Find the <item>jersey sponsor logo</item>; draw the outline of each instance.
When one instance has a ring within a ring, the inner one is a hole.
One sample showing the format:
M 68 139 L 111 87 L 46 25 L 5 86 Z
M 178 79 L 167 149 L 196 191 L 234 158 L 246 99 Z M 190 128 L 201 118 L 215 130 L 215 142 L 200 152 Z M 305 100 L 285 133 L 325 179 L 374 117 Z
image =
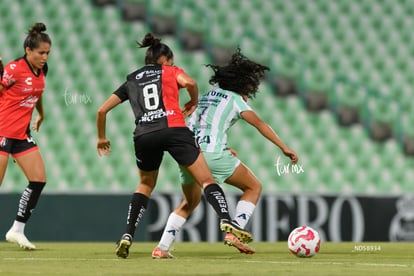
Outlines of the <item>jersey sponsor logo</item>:
M 23 107 L 33 108 L 37 102 L 38 101 L 38 97 L 36 96 L 30 96 L 24 99 L 20 102 L 20 106 Z
M 10 69 L 14 70 L 16 68 L 16 64 L 10 64 Z
M 211 97 L 212 96 L 220 97 L 226 99 L 228 98 L 228 95 L 224 93 L 220 92 L 217 90 L 212 90 L 210 93 Z
M 136 75 L 136 79 L 138 80 L 142 78 L 144 76 L 145 72 L 141 72 Z
M 169 110 L 165 111 L 161 109 L 157 109 L 159 110 L 151 111 L 150 111 L 146 113 L 140 118 L 139 123 L 151 122 L 158 119 L 165 117 L 170 116 L 175 114 L 174 110 Z
M 138 73 L 135 78 L 138 80 L 144 77 L 144 74 L 146 77 L 150 77 L 156 75 L 160 75 L 162 72 L 162 70 L 145 70 L 145 71 Z
M 32 85 L 32 77 L 28 77 L 27 79 L 26 77 L 25 83 L 28 85 Z

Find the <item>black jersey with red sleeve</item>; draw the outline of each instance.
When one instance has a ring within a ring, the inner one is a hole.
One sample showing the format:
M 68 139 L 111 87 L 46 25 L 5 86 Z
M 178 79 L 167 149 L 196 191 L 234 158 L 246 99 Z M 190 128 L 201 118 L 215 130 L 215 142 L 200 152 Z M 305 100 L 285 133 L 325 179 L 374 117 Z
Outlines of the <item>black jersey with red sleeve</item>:
M 185 121 L 179 105 L 179 89 L 181 88 L 177 82 L 177 75 L 184 73 L 184 70 L 176 66 L 160 65 L 147 65 L 126 76 L 127 80 L 114 92 L 122 101 L 129 100 L 131 106 L 135 117 L 136 128 L 133 136 L 137 136 L 166 128 L 181 127 L 186 127 Z
M 45 75 L 43 70 L 37 75 L 33 72 L 25 57 L 23 57 L 9 63 L 4 67 L 4 71 L 1 83 L 3 87 L 0 93 L 0 136 L 10 138 L 18 139 L 22 140 L 27 138 L 27 132 L 32 116 L 32 114 L 38 100 L 41 96 L 43 92 L 45 84 L 44 80 Z

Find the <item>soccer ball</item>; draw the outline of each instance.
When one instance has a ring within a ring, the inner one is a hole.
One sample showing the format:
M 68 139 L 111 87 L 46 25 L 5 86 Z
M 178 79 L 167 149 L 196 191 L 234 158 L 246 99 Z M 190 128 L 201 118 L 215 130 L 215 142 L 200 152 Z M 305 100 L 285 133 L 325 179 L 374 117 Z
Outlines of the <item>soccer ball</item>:
M 290 234 L 288 238 L 288 247 L 291 253 L 299 257 L 311 257 L 317 254 L 320 248 L 320 239 L 319 235 L 317 231 L 308 226 L 301 226 L 294 229 Z

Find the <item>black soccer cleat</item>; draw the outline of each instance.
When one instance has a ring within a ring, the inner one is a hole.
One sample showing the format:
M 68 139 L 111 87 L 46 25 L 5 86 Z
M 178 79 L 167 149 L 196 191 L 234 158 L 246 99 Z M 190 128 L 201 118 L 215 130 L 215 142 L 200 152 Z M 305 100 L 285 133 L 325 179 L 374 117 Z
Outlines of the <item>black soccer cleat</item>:
M 245 243 L 249 243 L 253 241 L 253 238 L 251 233 L 241 228 L 235 221 L 231 221 L 227 219 L 222 219 L 220 222 L 220 227 L 221 231 L 234 234 L 241 242 Z
M 129 249 L 132 243 L 132 236 L 129 234 L 125 234 L 120 238 L 122 239 L 117 242 L 116 252 L 115 250 L 117 256 L 123 258 L 127 258 L 129 254 Z

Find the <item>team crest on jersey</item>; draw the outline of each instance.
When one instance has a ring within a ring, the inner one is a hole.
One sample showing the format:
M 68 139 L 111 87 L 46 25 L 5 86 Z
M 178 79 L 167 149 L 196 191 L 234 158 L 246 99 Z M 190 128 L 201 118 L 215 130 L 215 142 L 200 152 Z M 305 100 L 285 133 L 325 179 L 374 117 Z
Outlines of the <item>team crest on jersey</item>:
M 141 72 L 136 75 L 136 79 L 138 80 L 142 78 L 144 76 L 145 72 Z

